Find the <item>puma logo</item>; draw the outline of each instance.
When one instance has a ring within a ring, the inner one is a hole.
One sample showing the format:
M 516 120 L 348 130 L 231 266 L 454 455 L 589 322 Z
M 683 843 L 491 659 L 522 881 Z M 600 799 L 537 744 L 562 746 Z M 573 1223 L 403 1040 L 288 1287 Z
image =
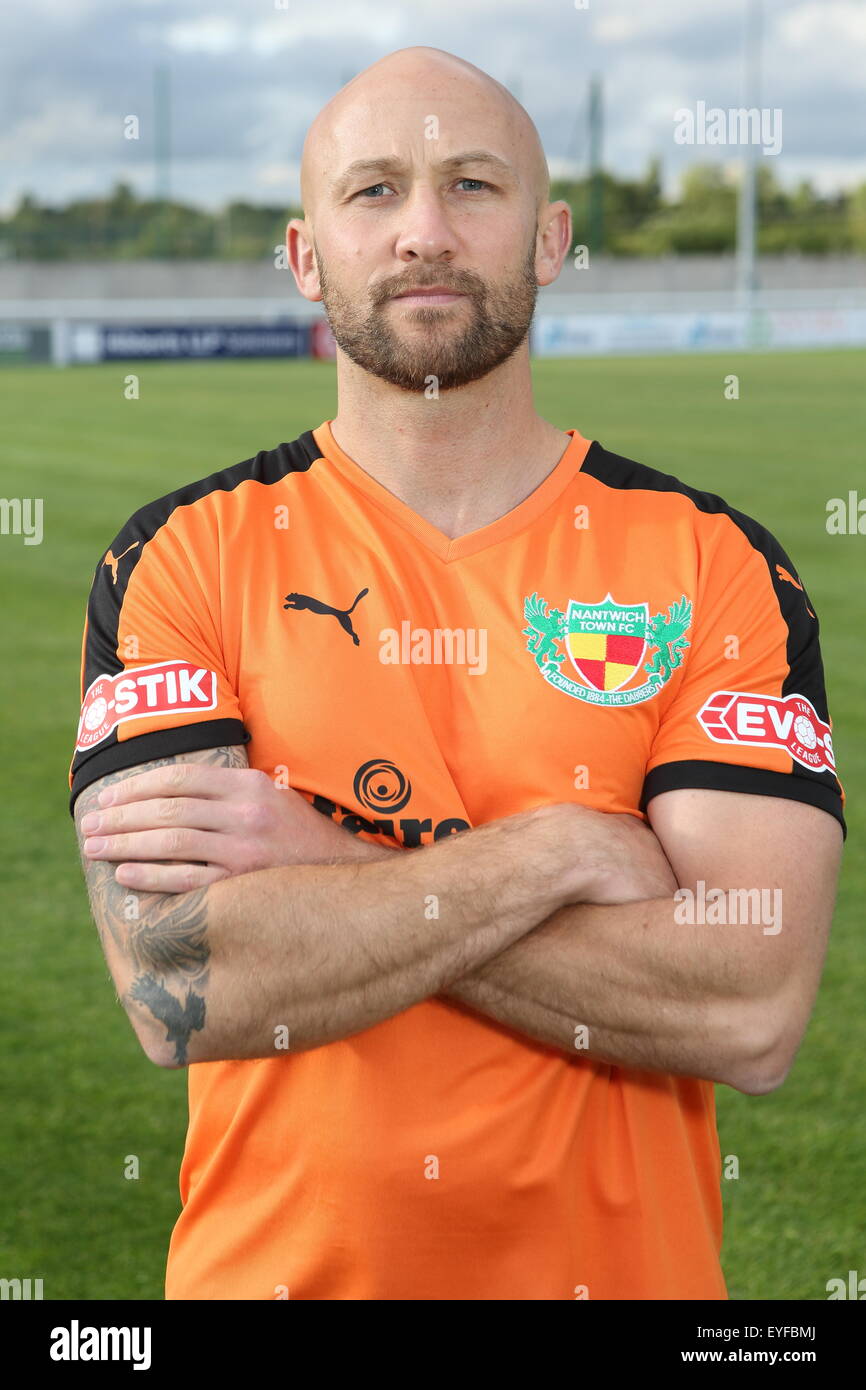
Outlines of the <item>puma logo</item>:
M 115 557 L 111 549 L 109 549 L 103 561 L 103 565 L 108 565 L 111 570 L 113 581 L 113 585 L 117 583 L 119 561 L 127 554 L 138 546 L 139 542 L 135 541 L 119 556 Z
M 298 593 L 290 593 L 285 596 L 284 609 L 292 609 L 299 610 L 306 609 L 318 614 L 329 614 L 335 617 L 344 631 L 351 635 L 354 645 L 360 645 L 360 640 L 354 630 L 349 616 L 361 598 L 369 592 L 369 588 L 364 588 L 357 595 L 351 606 L 344 610 L 336 608 L 322 601 L 307 595 Z
M 797 589 L 804 593 L 802 584 L 781 565 L 777 563 L 775 567 L 778 575 L 782 581 L 791 583 Z M 815 615 L 806 603 L 807 610 L 814 619 Z
M 780 579 L 791 584 L 802 592 L 803 587 L 796 578 L 789 573 L 784 567 L 777 563 L 775 568 Z

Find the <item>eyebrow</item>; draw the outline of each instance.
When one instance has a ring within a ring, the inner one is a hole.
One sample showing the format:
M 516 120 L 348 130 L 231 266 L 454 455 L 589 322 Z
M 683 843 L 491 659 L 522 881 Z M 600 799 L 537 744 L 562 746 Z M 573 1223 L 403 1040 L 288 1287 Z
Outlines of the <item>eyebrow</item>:
M 408 167 L 403 160 L 390 156 L 355 160 L 331 184 L 332 195 L 339 197 L 356 181 L 362 176 L 383 175 L 398 175 L 406 172 Z M 448 157 L 434 164 L 433 169 L 446 174 L 470 164 L 482 164 L 493 169 L 502 176 L 513 179 L 515 175 L 512 166 L 489 150 L 477 149 L 462 152 Z

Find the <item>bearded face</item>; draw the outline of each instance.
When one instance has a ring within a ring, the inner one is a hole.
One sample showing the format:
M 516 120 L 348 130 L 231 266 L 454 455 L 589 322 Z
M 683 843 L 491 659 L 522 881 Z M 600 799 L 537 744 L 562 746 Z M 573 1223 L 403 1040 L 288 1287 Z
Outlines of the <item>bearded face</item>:
M 367 372 L 407 391 L 423 391 L 433 376 L 440 391 L 456 388 L 480 379 L 505 362 L 526 339 L 536 302 L 538 290 L 535 268 L 535 233 L 521 267 L 501 282 L 489 282 L 473 271 L 429 264 L 407 267 L 403 274 L 383 280 L 368 290 L 365 301 L 348 296 L 329 276 L 316 247 L 315 252 L 324 307 L 336 343 L 354 363 Z M 444 287 L 466 297 L 447 304 L 433 305 L 394 302 L 401 293 L 432 286 Z

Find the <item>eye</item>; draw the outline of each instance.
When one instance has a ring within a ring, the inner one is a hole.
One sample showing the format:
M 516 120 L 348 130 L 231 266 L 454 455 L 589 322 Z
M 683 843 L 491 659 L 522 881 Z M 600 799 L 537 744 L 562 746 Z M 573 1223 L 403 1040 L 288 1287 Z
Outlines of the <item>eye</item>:
M 369 186 L 368 188 L 361 190 L 354 196 L 363 197 L 368 194 L 372 193 L 376 190 L 381 190 L 389 187 L 383 183 L 379 183 Z
M 480 188 L 490 188 L 489 184 L 483 181 L 466 176 L 458 181 L 461 183 L 469 183 L 474 184 Z

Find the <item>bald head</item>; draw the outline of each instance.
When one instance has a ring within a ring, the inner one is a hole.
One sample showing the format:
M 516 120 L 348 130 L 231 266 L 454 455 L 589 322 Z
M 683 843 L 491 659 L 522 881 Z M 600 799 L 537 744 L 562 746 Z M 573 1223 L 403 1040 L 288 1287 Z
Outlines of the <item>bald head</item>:
M 503 85 L 470 63 L 444 51 L 427 47 L 411 47 L 391 53 L 357 75 L 326 104 L 310 126 L 303 149 L 301 172 L 302 201 L 307 224 L 314 228 L 317 209 L 323 196 L 334 196 L 340 179 L 350 165 L 384 156 L 397 160 L 404 158 L 406 143 L 425 150 L 445 149 L 450 156 L 469 150 L 486 150 L 509 164 L 520 187 L 535 207 L 536 215 L 549 196 L 549 172 L 538 132 L 525 109 Z
M 289 262 L 301 293 L 309 300 L 322 300 L 338 350 L 338 369 L 343 385 L 376 379 L 402 391 L 423 392 L 434 378 L 440 391 L 459 390 L 494 373 L 521 353 L 521 370 L 528 376 L 528 336 L 538 290 L 556 278 L 570 243 L 571 217 L 566 202 L 549 202 L 549 175 L 539 136 L 529 116 L 504 86 L 471 64 L 438 49 L 415 47 L 394 52 L 360 73 L 322 109 L 308 132 L 302 158 L 303 219 L 292 219 L 286 231 Z

